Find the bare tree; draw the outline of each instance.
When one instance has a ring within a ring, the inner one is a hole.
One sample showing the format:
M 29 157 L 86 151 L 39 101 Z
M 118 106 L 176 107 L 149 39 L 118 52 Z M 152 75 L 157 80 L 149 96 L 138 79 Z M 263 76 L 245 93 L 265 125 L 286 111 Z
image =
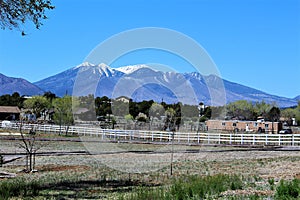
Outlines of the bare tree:
M 25 150 L 26 154 L 26 170 L 27 172 L 31 172 L 35 170 L 35 157 L 36 153 L 41 147 L 37 145 L 36 140 L 36 132 L 33 127 L 29 132 L 29 133 L 25 135 L 23 132 L 22 126 L 22 122 L 21 121 L 20 127 L 20 131 L 22 143 L 19 144 L 20 147 Z

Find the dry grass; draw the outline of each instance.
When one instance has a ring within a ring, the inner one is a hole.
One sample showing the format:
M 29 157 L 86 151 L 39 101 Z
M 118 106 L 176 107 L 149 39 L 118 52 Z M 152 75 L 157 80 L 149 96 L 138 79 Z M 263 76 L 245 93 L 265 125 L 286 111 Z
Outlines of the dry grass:
M 41 148 L 40 153 L 45 153 L 42 155 L 38 155 L 36 159 L 36 165 L 37 173 L 27 174 L 20 172 L 24 167 L 25 159 L 21 159 L 7 164 L 2 167 L 2 171 L 5 171 L 17 173 L 18 177 L 23 177 L 29 180 L 39 180 L 44 184 L 44 188 L 37 198 L 59 198 L 63 197 L 70 198 L 105 198 L 112 199 L 117 198 L 118 194 L 123 193 L 130 192 L 132 188 L 141 185 L 165 185 L 171 182 L 170 170 L 171 146 L 167 145 L 137 144 L 114 144 L 90 143 L 86 144 L 72 139 L 65 141 L 58 140 L 56 141 L 40 141 Z M 180 177 L 193 174 L 201 175 L 228 174 L 237 174 L 245 178 L 248 185 L 247 189 L 234 192 L 225 192 L 223 196 L 252 194 L 263 196 L 269 196 L 275 193 L 270 188 L 268 180 L 274 179 L 276 184 L 282 179 L 287 179 L 300 178 L 300 155 L 299 151 L 267 151 L 260 149 L 249 149 L 230 147 L 184 146 L 175 145 L 174 150 L 173 177 Z M 5 137 L 0 138 L 0 152 L 5 153 L 21 153 L 22 149 L 18 148 L 19 140 L 9 140 Z M 73 152 L 86 152 L 89 148 L 94 148 L 92 152 L 96 155 L 78 153 L 68 154 L 63 154 Z M 54 183 L 60 184 L 67 183 L 71 184 L 67 187 L 62 187 L 54 186 Z M 142 173 L 127 173 L 138 169 Z M 55 154 L 52 152 L 60 152 L 60 154 Z

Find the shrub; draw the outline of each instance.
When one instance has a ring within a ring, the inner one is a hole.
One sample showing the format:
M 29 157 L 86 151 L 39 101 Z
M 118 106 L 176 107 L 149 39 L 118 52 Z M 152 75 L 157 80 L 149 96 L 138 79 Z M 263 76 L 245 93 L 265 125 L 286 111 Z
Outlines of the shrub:
M 271 191 L 272 190 L 274 190 L 274 185 L 275 181 L 272 177 L 272 179 L 268 179 L 268 182 L 270 186 Z
M 278 187 L 276 188 L 275 199 L 281 199 L 279 200 L 290 199 L 298 199 L 300 196 L 300 181 L 299 179 L 295 179 L 292 181 L 287 181 L 281 180 Z

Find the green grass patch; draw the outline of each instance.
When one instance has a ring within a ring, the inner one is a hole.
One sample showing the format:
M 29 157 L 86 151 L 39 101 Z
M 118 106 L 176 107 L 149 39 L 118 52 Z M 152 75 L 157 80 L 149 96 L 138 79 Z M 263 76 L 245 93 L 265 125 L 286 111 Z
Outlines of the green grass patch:
M 13 179 L 7 180 L 0 182 L 0 199 L 9 199 L 9 198 L 14 196 L 23 197 L 34 196 L 38 195 L 38 193 L 40 189 L 40 185 L 41 185 L 38 181 L 34 181 L 32 180 L 28 182 L 23 178 L 17 178 Z
M 169 186 L 154 188 L 149 188 L 141 187 L 137 189 L 131 193 L 121 195 L 119 199 L 124 200 L 137 200 L 141 199 L 150 200 L 154 199 L 171 200 L 197 199 L 202 199 L 217 196 L 222 192 L 228 190 L 234 190 L 243 188 L 243 183 L 240 177 L 235 175 L 229 175 L 219 174 L 217 175 L 200 177 L 202 176 L 190 176 L 174 180 L 172 184 Z
M 291 181 L 289 181 L 281 180 L 277 188 L 276 187 L 275 199 L 282 200 L 299 199 L 300 199 L 300 181 L 299 179 L 295 179 Z

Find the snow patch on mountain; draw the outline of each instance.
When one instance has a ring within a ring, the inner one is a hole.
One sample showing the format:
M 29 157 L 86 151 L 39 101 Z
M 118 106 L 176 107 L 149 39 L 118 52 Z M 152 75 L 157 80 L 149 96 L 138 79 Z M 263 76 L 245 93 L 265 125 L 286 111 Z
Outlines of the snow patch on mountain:
M 140 69 L 145 68 L 150 68 L 150 67 L 144 64 L 140 64 L 142 65 L 131 65 L 117 68 L 113 68 L 116 70 L 122 72 L 126 74 L 130 74 Z
M 88 62 L 85 62 L 81 64 L 76 66 L 73 68 L 74 70 L 79 69 L 85 67 L 91 67 L 96 65 Z

